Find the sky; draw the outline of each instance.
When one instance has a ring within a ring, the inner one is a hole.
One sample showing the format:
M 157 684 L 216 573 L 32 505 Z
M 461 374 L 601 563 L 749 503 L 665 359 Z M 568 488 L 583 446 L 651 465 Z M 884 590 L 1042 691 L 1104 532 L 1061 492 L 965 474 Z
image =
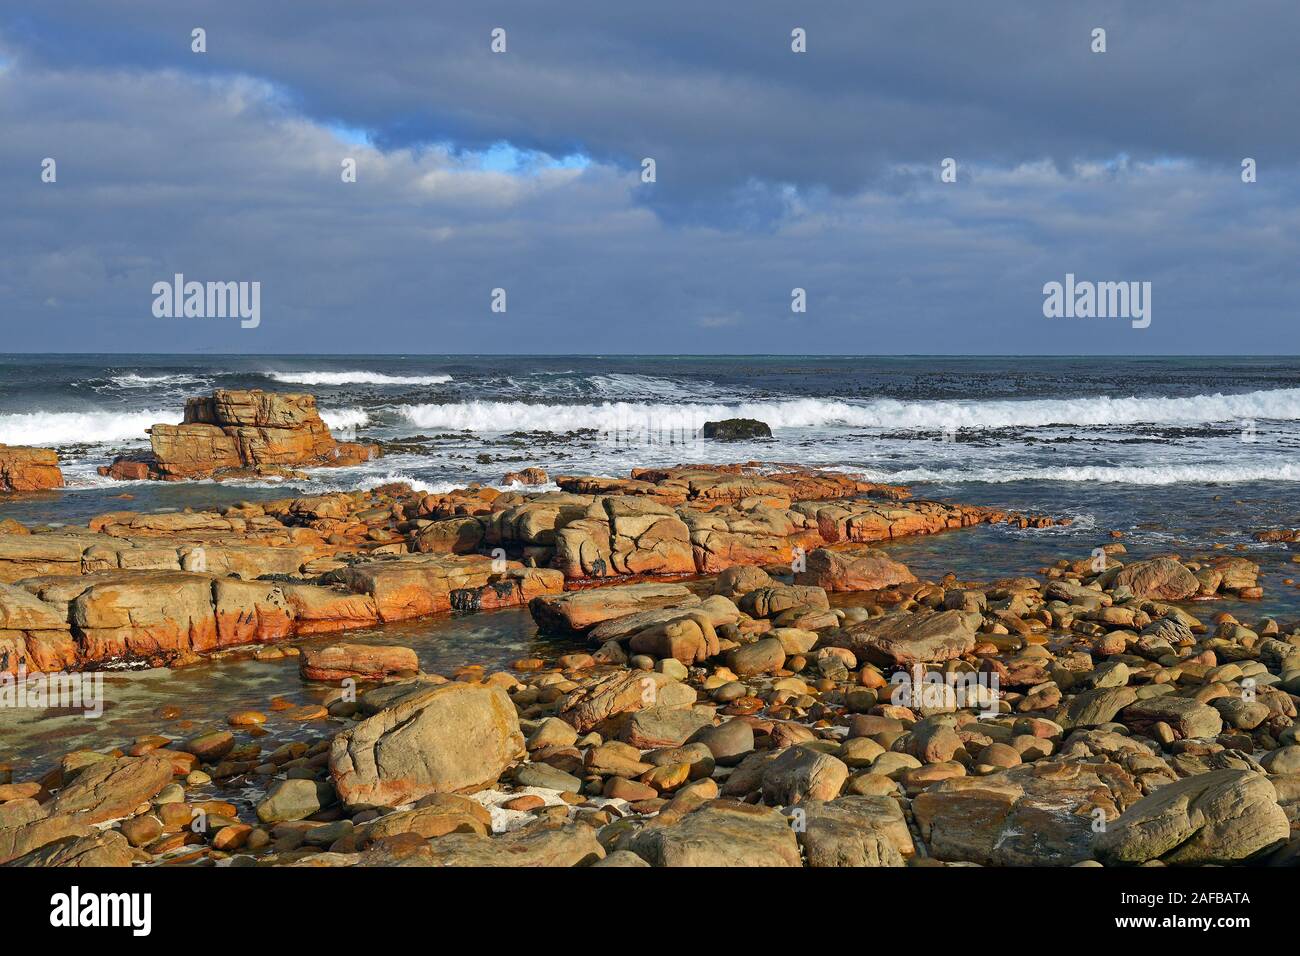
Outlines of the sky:
M 244 0 L 135 0 L 129 4 L 68 1 L 4 6 L 0 28 L 0 351 L 277 353 L 1300 354 L 1300 62 L 1294 54 L 1300 7 L 1288 0 L 1220 3 L 873 0 L 611 3 L 606 0 L 269 4 Z M 154 285 L 180 273 L 190 282 L 260 282 L 260 321 L 154 315 Z M 1150 283 L 1151 322 L 1044 316 L 1044 285 L 1075 281 Z M 793 289 L 804 289 L 806 312 L 792 311 Z M 1254 160 L 1257 181 L 1243 182 L 1244 159 Z M 955 160 L 956 182 L 941 177 L 944 160 Z M 796 28 L 806 37 L 806 53 L 791 49 Z M 655 181 L 642 181 L 645 159 L 654 159 Z M 344 182 L 344 161 L 355 161 L 356 182 Z

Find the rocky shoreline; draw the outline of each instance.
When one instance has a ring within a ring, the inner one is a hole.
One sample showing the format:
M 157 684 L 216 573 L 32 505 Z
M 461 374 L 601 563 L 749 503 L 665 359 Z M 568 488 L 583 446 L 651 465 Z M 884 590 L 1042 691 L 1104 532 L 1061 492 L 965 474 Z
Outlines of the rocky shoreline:
M 123 511 L 98 514 L 84 526 L 28 529 L 15 521 L 0 522 L 0 672 L 49 671 L 136 662 L 176 666 L 203 654 L 444 613 L 526 605 L 537 596 L 612 583 L 716 574 L 732 566 L 810 561 L 809 581 L 834 589 L 862 588 L 861 566 L 821 550 L 997 522 L 1037 527 L 1053 524 L 1050 518 L 912 499 L 905 488 L 865 482 L 841 473 L 753 464 L 634 470 L 628 479 L 560 475 L 555 492 L 506 491 L 478 485 L 434 496 L 394 484 L 363 492 L 310 495 L 208 510 L 150 514 Z M 319 423 L 311 396 L 221 392 L 187 403 L 186 418 L 305 423 L 309 444 L 266 435 L 289 428 L 248 425 L 238 441 L 257 450 L 246 459 L 268 467 L 267 446 L 283 461 L 300 464 L 334 441 Z M 153 461 L 133 463 L 167 477 L 219 474 L 227 457 L 203 458 L 195 447 L 211 448 L 207 431 L 182 456 L 155 425 Z M 547 481 L 541 469 L 530 469 L 520 482 Z M 122 471 L 121 459 L 106 470 Z
M 627 479 L 557 476 L 557 491 L 529 492 L 548 476 L 528 468 L 515 491 L 475 486 L 435 496 L 400 486 L 165 514 L 107 513 L 74 530 L 0 525 L 0 672 L 30 674 L 136 663 L 182 666 L 204 655 L 246 651 L 296 656 L 302 680 L 324 691 L 322 705 L 295 706 L 279 699 L 228 714 L 224 726 L 192 726 L 179 703 L 158 708 L 156 732 L 105 750 L 72 752 L 36 780 L 0 764 L 0 864 L 18 866 L 218 865 L 223 866 L 921 866 L 1294 864 L 1300 857 L 1300 746 L 1295 719 L 1300 685 L 1300 633 L 1266 619 L 1244 623 L 1214 604 L 1262 595 L 1254 562 L 1222 553 L 1129 560 L 1121 539 L 1002 581 L 923 580 L 873 544 L 994 522 L 1046 528 L 1054 519 L 915 499 L 905 489 L 794 466 L 747 464 L 634 470 Z M 584 649 L 495 671 L 469 664 L 449 674 L 422 673 L 411 648 L 303 639 L 443 613 L 526 607 L 540 632 L 563 636 Z

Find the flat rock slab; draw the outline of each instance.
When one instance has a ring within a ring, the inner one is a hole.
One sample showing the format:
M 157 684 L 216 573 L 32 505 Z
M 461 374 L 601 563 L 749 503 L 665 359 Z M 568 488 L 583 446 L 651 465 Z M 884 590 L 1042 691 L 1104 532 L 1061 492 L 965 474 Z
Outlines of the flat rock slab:
M 1092 828 L 1092 810 L 1099 807 L 1110 816 L 1118 816 L 1118 810 L 1137 802 L 1141 795 L 1130 775 L 1117 764 L 1093 764 L 1040 761 L 982 777 L 961 777 L 944 780 L 916 796 L 911 808 L 930 855 L 940 860 L 971 862 L 989 866 L 1068 866 L 1093 858 L 1096 836 Z
M 687 707 L 696 701 L 696 692 L 693 688 L 661 673 L 636 671 L 619 671 L 589 679 L 561 699 L 557 715 L 581 733 L 585 733 L 601 725 L 604 721 L 652 707 Z
M 392 645 L 366 645 L 345 643 L 318 647 L 303 647 L 299 658 L 300 674 L 306 680 L 336 682 L 348 679 L 374 680 L 408 671 L 418 671 L 419 664 L 416 652 L 411 648 Z
M 529 603 L 529 610 L 539 627 L 546 632 L 564 634 L 585 632 L 605 621 L 644 611 L 670 606 L 699 604 L 699 598 L 682 585 L 648 583 L 644 584 L 619 585 L 550 596 L 538 596 Z

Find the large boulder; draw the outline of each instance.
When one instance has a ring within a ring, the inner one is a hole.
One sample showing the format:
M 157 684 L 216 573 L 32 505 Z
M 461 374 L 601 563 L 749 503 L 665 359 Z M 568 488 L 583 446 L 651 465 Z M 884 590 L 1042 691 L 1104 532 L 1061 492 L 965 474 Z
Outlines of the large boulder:
M 914 845 L 900 802 L 889 796 L 848 796 L 829 802 L 808 801 L 802 807 L 804 814 L 803 827 L 795 828 L 809 867 L 902 867 L 914 853 Z
M 57 453 L 50 449 L 4 445 L 0 444 L 0 492 L 27 492 L 59 488 L 63 486 L 63 477 L 59 467 Z
M 341 801 L 350 806 L 397 806 L 437 792 L 472 792 L 492 784 L 524 750 L 524 741 L 514 704 L 500 687 L 454 682 L 413 693 L 335 737 L 330 750 L 329 768 Z
M 93 762 L 57 793 L 51 812 L 55 815 L 71 815 L 79 822 L 90 824 L 100 823 L 127 815 L 155 795 L 172 780 L 172 761 L 162 756 L 151 754 L 140 757 L 124 757 Z
M 13 867 L 66 867 L 85 868 L 128 867 L 135 861 L 136 855 L 126 838 L 118 830 L 93 831 L 80 837 L 69 837 L 48 843 L 9 863 Z
M 696 703 L 696 691 L 690 686 L 661 673 L 636 671 L 617 671 L 589 679 L 560 699 L 557 715 L 581 733 L 585 733 L 612 719 L 653 707 L 686 708 Z
M 321 418 L 313 395 L 265 392 L 261 390 L 216 390 L 212 396 L 187 399 L 182 424 L 158 424 L 149 429 L 152 452 L 150 461 L 122 460 L 99 470 L 110 477 L 141 476 L 141 463 L 148 477 L 172 480 L 203 477 L 243 469 L 273 474 L 294 466 L 355 465 L 379 454 L 378 447 L 336 441 Z
M 70 604 L 70 622 L 80 639 L 85 657 L 94 660 L 157 656 L 168 659 L 181 654 L 216 649 L 218 642 L 213 596 L 213 578 L 206 575 L 177 572 L 116 571 L 86 575 L 80 583 L 81 592 Z
M 1223 729 L 1223 718 L 1217 709 L 1192 699 L 1167 694 L 1136 701 L 1124 708 L 1120 715 L 1122 722 L 1137 732 L 1148 733 L 1158 721 L 1168 724 L 1178 738 L 1200 738 L 1217 736 Z
M 884 552 L 877 549 L 869 549 L 853 552 L 841 552 L 818 548 L 806 555 L 804 570 L 797 572 L 794 577 L 796 584 L 817 586 L 829 591 L 861 591 L 874 590 L 915 581 L 915 577 L 904 564 L 894 561 Z
M 778 810 L 726 800 L 717 800 L 703 806 L 672 825 L 649 826 L 632 836 L 626 847 L 654 866 L 680 867 L 797 867 L 802 865 L 798 843 L 790 822 Z
M 1066 730 L 1099 726 L 1113 721 L 1120 711 L 1137 701 L 1137 693 L 1135 689 L 1125 686 L 1103 687 L 1081 692 L 1074 696 L 1058 719 L 1058 723 Z
M 971 652 L 976 644 L 976 630 L 982 617 L 979 613 L 954 610 L 936 612 L 902 612 L 868 620 L 826 637 L 824 643 L 848 648 L 858 656 L 879 664 L 902 665 L 949 660 Z
M 1141 795 L 1130 775 L 1117 764 L 1040 761 L 981 777 L 953 777 L 934 784 L 913 799 L 912 810 L 921 835 L 934 858 L 949 862 L 969 862 L 992 866 L 1068 866 L 1093 858 L 1096 833 L 1093 828 L 1096 810 L 1101 810 L 1107 820 L 1118 816 L 1120 810 L 1138 801 Z
M 500 574 L 494 568 L 494 560 L 485 555 L 417 554 L 357 563 L 334 572 L 330 577 L 357 593 L 369 595 L 373 600 L 380 619 L 384 622 L 403 620 L 451 610 L 453 591 L 486 587 Z
M 807 747 L 795 746 L 785 750 L 766 766 L 762 779 L 763 798 L 770 804 L 782 806 L 797 804 L 806 799 L 822 801 L 832 800 L 838 796 L 848 776 L 849 770 L 844 762 L 835 757 Z
M 1196 594 L 1200 587 L 1200 583 L 1191 571 L 1175 560 L 1168 558 L 1158 558 L 1152 560 L 1135 562 L 1120 569 L 1113 578 L 1113 586 L 1127 586 L 1136 597 L 1166 601 L 1183 600 Z
M 1110 823 L 1098 839 L 1097 854 L 1105 862 L 1113 864 L 1140 864 L 1155 860 L 1181 865 L 1222 865 L 1243 861 L 1287 839 L 1290 833 L 1286 812 L 1278 805 L 1277 792 L 1266 776 L 1248 771 L 1227 769 L 1202 773 L 1166 784 L 1128 808 L 1118 819 Z
M 0 828 L 0 866 L 25 856 L 42 847 L 61 841 L 68 841 L 90 836 L 99 831 L 78 815 L 66 814 L 57 814 L 50 816 L 42 816 L 18 825 Z

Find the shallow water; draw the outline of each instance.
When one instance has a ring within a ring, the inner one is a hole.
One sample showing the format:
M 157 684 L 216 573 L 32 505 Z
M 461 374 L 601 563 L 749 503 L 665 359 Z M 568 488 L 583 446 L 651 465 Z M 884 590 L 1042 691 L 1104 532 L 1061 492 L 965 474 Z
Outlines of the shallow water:
M 251 708 L 267 714 L 266 736 L 257 738 L 265 753 L 288 741 L 314 739 L 324 732 L 322 722 L 297 723 L 268 708 L 273 697 L 295 704 L 321 703 L 332 687 L 301 680 L 296 656 L 262 662 L 242 654 L 209 659 L 195 665 L 173 670 L 161 668 L 103 673 L 103 716 L 89 718 L 78 713 L 50 710 L 0 708 L 0 760 L 14 766 L 14 779 L 25 779 L 52 768 L 67 751 L 129 745 L 137 737 L 154 734 L 185 738 L 212 729 L 226 729 L 225 718 L 232 712 Z M 475 662 L 497 670 L 522 657 L 554 657 L 577 647 L 572 642 L 539 637 L 526 609 L 504 609 L 466 616 L 451 615 L 323 636 L 313 642 L 326 643 L 340 640 L 366 644 L 398 644 L 415 649 L 423 671 L 451 676 L 458 667 Z M 183 713 L 175 720 L 162 720 L 155 714 L 165 703 L 179 706 Z M 236 737 L 243 742 L 249 732 L 237 729 Z M 311 642 L 294 641 L 297 647 Z

